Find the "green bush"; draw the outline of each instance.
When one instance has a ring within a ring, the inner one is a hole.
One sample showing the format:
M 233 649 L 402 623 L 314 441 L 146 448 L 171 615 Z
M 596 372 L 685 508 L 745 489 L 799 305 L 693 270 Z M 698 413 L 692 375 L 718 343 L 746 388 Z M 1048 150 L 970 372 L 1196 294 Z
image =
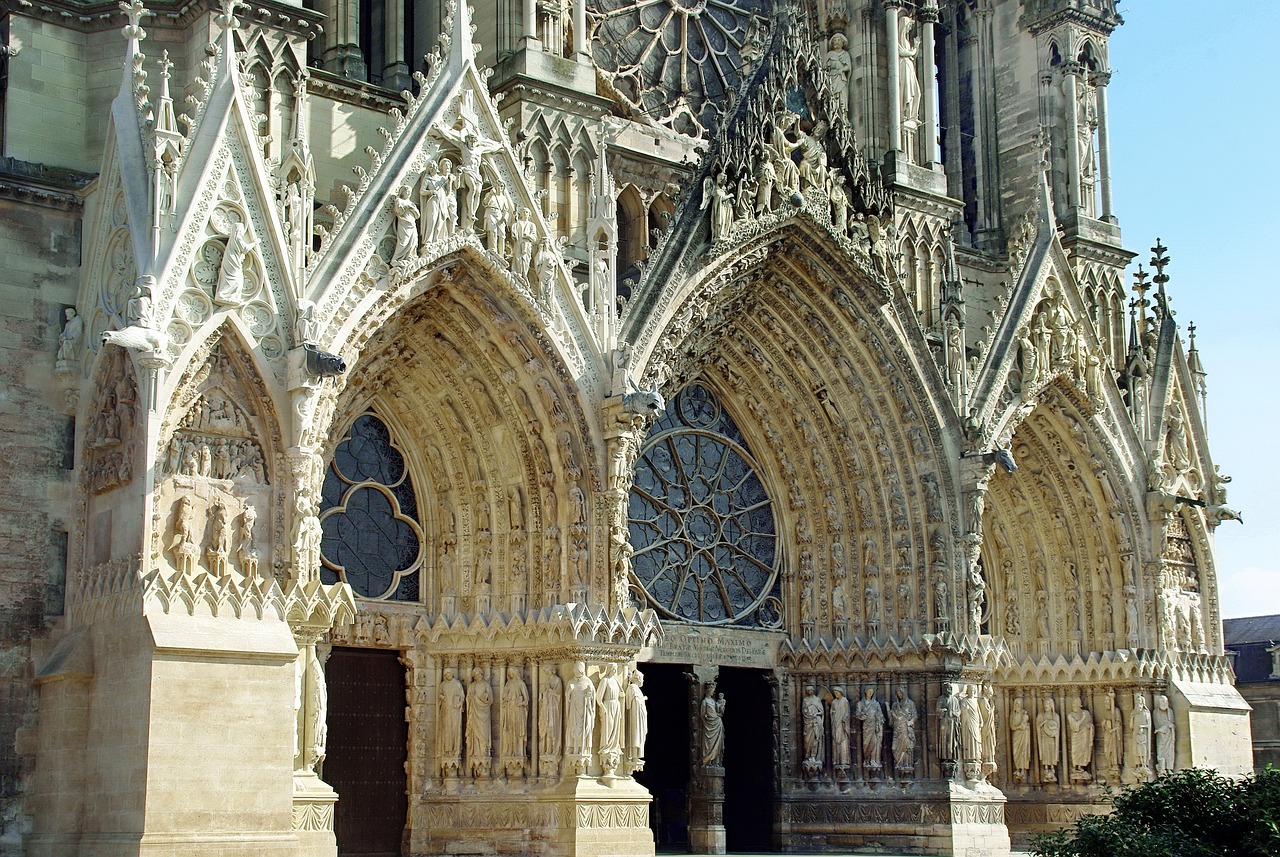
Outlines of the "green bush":
M 1263 772 L 1241 779 L 1230 779 L 1210 770 L 1186 769 L 1160 778 L 1153 782 L 1128 788 L 1114 798 L 1111 814 L 1081 817 L 1072 829 L 1039 835 L 1032 841 L 1033 853 L 1039 857 L 1277 857 L 1280 853 L 1280 771 L 1269 766 Z

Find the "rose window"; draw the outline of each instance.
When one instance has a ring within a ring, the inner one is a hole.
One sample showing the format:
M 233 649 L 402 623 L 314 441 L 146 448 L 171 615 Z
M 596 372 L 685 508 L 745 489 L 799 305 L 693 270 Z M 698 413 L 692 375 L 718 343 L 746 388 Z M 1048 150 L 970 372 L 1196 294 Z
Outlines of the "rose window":
M 772 505 L 742 434 L 708 389 L 695 383 L 677 395 L 651 430 L 638 456 L 628 512 L 634 583 L 642 590 L 647 601 L 668 617 L 704 624 L 739 624 L 777 627 L 781 620 L 777 533 Z
M 321 503 L 321 578 L 324 583 L 347 582 L 360 597 L 417 602 L 419 595 L 419 571 L 423 556 L 423 537 L 417 518 L 416 500 L 404 457 L 394 444 L 388 426 L 372 413 L 365 414 L 355 420 L 346 437 L 339 443 L 325 475 Z
M 714 112 L 713 103 L 740 89 L 749 67 L 761 58 L 768 39 L 769 0 L 592 0 L 595 28 L 592 41 L 593 58 L 616 92 L 634 111 L 683 133 L 697 136 L 707 127 Z

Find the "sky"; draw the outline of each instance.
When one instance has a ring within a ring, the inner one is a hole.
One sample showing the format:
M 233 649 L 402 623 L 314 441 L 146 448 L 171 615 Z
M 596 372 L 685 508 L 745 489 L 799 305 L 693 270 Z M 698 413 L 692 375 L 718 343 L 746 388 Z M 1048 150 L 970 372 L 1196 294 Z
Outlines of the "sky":
M 1280 104 L 1276 33 L 1280 31 L 1280 0 L 1121 0 L 1119 10 L 1126 22 L 1111 37 L 1109 58 L 1113 75 L 1108 91 L 1114 207 L 1125 244 L 1146 268 L 1157 236 L 1169 247 L 1169 298 L 1181 328 L 1194 321 L 1208 387 L 1208 425 L 1212 458 L 1232 480 L 1227 504 L 1241 512 L 1245 523 L 1223 522 L 1215 536 L 1223 618 L 1280 613 L 1280 406 L 1280 278 L 1276 255 L 1280 250 Z

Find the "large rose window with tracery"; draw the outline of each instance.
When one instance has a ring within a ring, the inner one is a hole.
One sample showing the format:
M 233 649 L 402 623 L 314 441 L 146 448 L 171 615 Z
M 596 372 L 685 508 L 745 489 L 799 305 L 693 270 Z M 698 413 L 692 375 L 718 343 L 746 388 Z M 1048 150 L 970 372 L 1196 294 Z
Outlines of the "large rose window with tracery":
M 345 438 L 339 443 L 324 477 L 321 504 L 321 581 L 328 583 L 345 581 L 360 597 L 417 602 L 419 595 L 419 572 L 423 555 L 423 535 L 417 520 L 417 501 L 403 454 L 394 444 L 388 425 L 371 412 L 357 418 Z
M 595 25 L 592 42 L 593 58 L 618 95 L 638 113 L 687 134 L 698 135 L 709 125 L 714 103 L 739 89 L 750 67 L 762 57 L 767 42 L 770 0 L 591 0 Z
M 782 620 L 778 572 L 779 547 L 773 508 L 746 443 L 736 425 L 708 388 L 695 383 L 676 396 L 650 431 L 638 457 L 628 511 L 634 581 L 651 604 L 668 617 L 703 624 L 741 624 L 777 627 Z

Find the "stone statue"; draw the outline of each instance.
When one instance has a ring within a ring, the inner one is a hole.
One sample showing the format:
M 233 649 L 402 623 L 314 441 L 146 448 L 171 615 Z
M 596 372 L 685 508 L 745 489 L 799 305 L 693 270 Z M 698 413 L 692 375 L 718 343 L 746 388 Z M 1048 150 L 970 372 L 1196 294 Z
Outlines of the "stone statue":
M 543 670 L 543 680 L 539 695 L 539 713 L 538 728 L 540 757 L 545 761 L 552 762 L 561 754 L 563 732 L 563 683 L 554 664 L 546 664 Z
M 534 258 L 534 266 L 538 288 L 538 294 L 541 299 L 548 300 L 551 294 L 558 254 L 554 249 L 551 238 L 545 236 L 541 242 Z
M 393 263 L 416 257 L 418 252 L 418 242 L 419 238 L 417 225 L 420 214 L 419 209 L 410 199 L 410 188 L 402 185 L 391 206 L 395 221 L 395 247 L 391 259 Z
M 244 297 L 245 277 L 245 266 L 248 255 L 257 247 L 257 243 L 248 239 L 245 223 L 237 221 L 232 225 L 219 270 L 219 278 L 214 297 L 215 303 L 222 305 L 239 305 Z
M 512 665 L 508 667 L 502 691 L 502 704 L 500 716 L 500 754 L 504 768 L 509 776 L 520 776 L 524 771 L 528 745 L 528 718 L 530 698 L 528 688 L 523 678 L 519 667 Z
M 915 726 L 917 718 L 916 706 L 907 694 L 905 688 L 898 688 L 895 692 L 895 700 L 890 711 L 890 719 L 893 731 L 892 746 L 895 767 L 899 774 L 910 773 L 914 768 L 914 754 L 916 743 L 916 735 Z
M 327 707 L 328 703 L 327 686 L 323 665 L 319 661 L 315 646 L 307 646 L 307 657 L 308 663 L 305 679 L 305 685 L 307 700 L 307 710 L 309 717 L 306 732 L 311 738 L 311 744 L 307 755 L 306 766 L 312 769 L 325 759 L 327 742 Z
M 609 663 L 598 683 L 596 691 L 596 702 L 598 707 L 599 733 L 599 743 L 598 750 L 602 766 L 607 774 L 612 774 L 620 762 L 623 742 L 623 704 L 622 691 L 617 677 L 618 671 L 617 663 Z
M 863 691 L 863 698 L 857 703 L 856 716 L 862 725 L 862 744 L 863 762 L 866 767 L 876 769 L 882 767 L 882 759 L 884 716 L 882 708 L 875 696 L 874 687 L 866 687 Z
M 241 516 L 241 522 L 239 534 L 240 540 L 238 555 L 241 567 L 241 573 L 248 577 L 255 577 L 258 571 L 259 553 L 254 544 L 254 531 L 257 513 L 255 507 L 251 505 L 246 505 Z
M 708 176 L 704 179 L 702 203 L 699 210 L 704 210 L 711 206 L 711 233 L 713 244 L 727 240 L 733 224 L 733 199 L 727 187 L 727 179 L 722 169 L 715 177 Z
M 1070 698 L 1067 723 L 1070 740 L 1071 780 L 1086 780 L 1090 778 L 1085 769 L 1092 764 L 1094 747 L 1095 727 L 1092 715 L 1088 710 L 1082 707 L 1080 699 L 1073 694 Z
M 493 700 L 492 686 L 485 677 L 482 669 L 478 667 L 472 669 L 472 677 L 466 693 L 466 750 L 469 772 L 475 777 L 487 777 L 490 772 L 490 764 L 492 753 L 492 718 L 491 711 Z
M 1011 754 L 1013 771 L 1015 782 L 1024 782 L 1030 769 L 1031 739 L 1031 724 L 1030 716 L 1026 710 L 1022 696 L 1015 698 L 1013 708 L 1009 715 L 1009 724 L 1011 743 Z
M 625 753 L 627 762 L 632 771 L 643 770 L 645 746 L 648 732 L 648 715 L 646 698 L 642 691 L 644 676 L 638 669 L 631 671 L 628 685 L 625 692 L 626 735 L 625 742 Z
M 210 540 L 207 550 L 211 565 L 211 570 L 216 574 L 224 574 L 226 570 L 225 563 L 230 552 L 231 536 L 231 525 L 226 505 L 220 500 L 215 499 L 210 508 Z
M 1140 780 L 1145 780 L 1151 771 L 1151 742 L 1152 716 L 1146 701 L 1145 694 L 1139 691 L 1134 693 L 1134 707 L 1130 721 L 1131 736 L 1133 745 L 1132 765 Z
M 960 728 L 961 702 L 952 684 L 944 684 L 939 706 L 940 730 L 940 758 L 944 761 L 954 761 L 960 756 Z
M 1123 729 L 1121 716 L 1116 704 L 1114 689 L 1107 689 L 1103 711 L 1100 716 L 1101 746 L 1102 765 L 1109 776 L 1114 777 L 1121 767 L 1122 761 L 1122 753 Z
M 1154 696 L 1155 706 L 1152 712 L 1156 767 L 1155 772 L 1158 776 L 1172 772 L 1175 768 L 1176 738 L 1174 715 L 1166 695 L 1158 694 Z
M 198 549 L 195 539 L 194 509 L 189 495 L 184 494 L 179 499 L 175 510 L 174 525 L 174 536 L 171 546 L 176 568 L 185 574 L 190 574 L 194 572 L 198 555 Z
M 1061 756 L 1060 734 L 1061 725 L 1052 697 L 1044 699 L 1044 709 L 1037 718 L 1037 749 L 1042 768 L 1042 780 L 1047 783 L 1057 783 L 1057 766 Z
M 997 750 L 996 727 L 996 713 L 993 689 L 988 685 L 984 685 L 981 690 L 979 701 L 981 711 L 982 731 L 982 746 L 983 774 L 989 776 L 997 770 L 996 755 Z
M 453 668 L 446 668 L 443 673 L 443 679 L 439 692 L 438 705 L 437 748 L 443 776 L 457 776 L 460 770 L 462 746 L 462 726 L 465 692 Z
M 436 162 L 429 164 L 422 175 L 419 193 L 421 201 L 421 243 L 424 249 L 432 243 L 448 237 L 452 231 L 452 214 L 457 205 L 454 197 L 455 179 L 452 173 L 452 162 L 442 157 Z
M 828 50 L 824 57 L 823 66 L 829 89 L 842 114 L 847 114 L 849 107 L 849 81 L 852 69 L 851 53 L 847 50 L 848 41 L 844 33 L 837 33 L 831 36 Z
M 483 182 L 481 167 L 484 156 L 501 149 L 501 145 L 494 141 L 480 138 L 477 130 L 470 121 L 463 120 L 459 123 L 461 127 L 437 129 L 439 133 L 458 148 L 460 161 L 459 182 L 463 198 L 462 225 L 464 229 L 471 229 L 476 219 Z
M 67 307 L 64 311 L 64 322 L 59 337 L 59 343 L 56 358 L 58 368 L 64 368 L 71 362 L 79 357 L 81 342 L 83 335 L 83 320 L 77 313 L 75 307 Z
M 801 706 L 803 726 L 803 741 L 804 761 L 808 770 L 810 765 L 816 770 L 820 770 L 824 759 L 823 746 L 825 725 L 822 700 L 816 695 L 816 686 L 808 685 Z
M 715 695 L 716 682 L 707 682 L 704 687 L 704 696 L 700 705 L 701 743 L 701 764 L 705 766 L 719 766 L 723 764 L 724 738 L 723 715 L 726 703 L 723 694 Z
M 978 780 L 981 774 L 981 761 L 983 757 L 982 720 L 978 688 L 969 685 L 960 692 L 960 723 L 962 759 L 965 765 L 965 777 L 970 780 Z
M 838 770 L 848 768 L 851 763 L 850 734 L 851 729 L 850 714 L 850 704 L 842 687 L 832 687 L 833 698 L 830 704 L 830 716 L 832 736 L 833 764 Z
M 515 220 L 511 226 L 511 236 L 513 244 L 513 251 L 512 272 L 520 279 L 527 281 L 533 255 L 534 246 L 536 238 L 536 227 L 531 218 L 531 213 L 528 208 L 522 207 L 517 214 Z
M 908 122 L 919 123 L 922 90 L 917 69 L 917 58 L 919 51 L 912 37 L 912 28 L 910 20 L 902 20 L 899 29 L 899 81 L 901 116 L 905 126 Z
M 483 225 L 486 236 L 486 249 L 504 259 L 507 253 L 507 234 L 513 213 L 513 203 L 500 184 L 494 184 L 485 200 L 483 211 Z
M 592 750 L 592 740 L 595 724 L 596 710 L 595 687 L 585 673 L 585 664 L 579 661 L 574 664 L 574 674 L 568 683 L 566 705 L 566 738 L 565 745 L 566 755 L 579 773 L 584 773 L 587 760 Z

